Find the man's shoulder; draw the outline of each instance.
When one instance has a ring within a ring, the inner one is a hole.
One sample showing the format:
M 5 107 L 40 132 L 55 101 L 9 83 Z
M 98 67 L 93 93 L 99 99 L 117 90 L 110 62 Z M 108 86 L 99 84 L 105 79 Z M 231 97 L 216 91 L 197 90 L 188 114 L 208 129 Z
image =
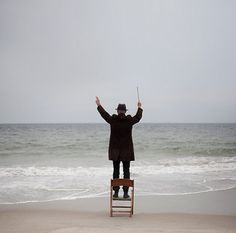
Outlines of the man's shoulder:
M 120 115 L 114 114 L 112 116 L 113 121 L 114 120 L 122 120 L 120 119 L 127 120 L 132 120 L 132 116 L 130 115 L 125 115 L 122 117 L 118 116 Z
M 112 119 L 118 119 L 116 120 L 124 119 L 128 119 L 128 120 L 132 119 L 132 116 L 130 115 L 125 115 L 121 117 L 119 115 L 115 114 L 113 114 L 112 117 Z

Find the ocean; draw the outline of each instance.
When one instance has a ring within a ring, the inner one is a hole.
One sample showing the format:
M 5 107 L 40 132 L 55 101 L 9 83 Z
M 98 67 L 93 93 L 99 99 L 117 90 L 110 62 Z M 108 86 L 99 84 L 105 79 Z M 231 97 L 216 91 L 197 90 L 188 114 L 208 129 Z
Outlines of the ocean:
M 112 161 L 108 160 L 109 124 L 0 124 L 0 204 L 8 204 L 32 202 L 42 202 L 56 200 L 65 200 L 81 198 L 102 197 L 109 195 L 110 183 L 112 176 Z M 135 180 L 135 195 L 139 196 L 150 195 L 186 195 L 196 193 L 230 189 L 236 187 L 236 124 L 155 124 L 141 123 L 133 126 L 133 140 L 136 160 L 131 163 L 131 178 Z

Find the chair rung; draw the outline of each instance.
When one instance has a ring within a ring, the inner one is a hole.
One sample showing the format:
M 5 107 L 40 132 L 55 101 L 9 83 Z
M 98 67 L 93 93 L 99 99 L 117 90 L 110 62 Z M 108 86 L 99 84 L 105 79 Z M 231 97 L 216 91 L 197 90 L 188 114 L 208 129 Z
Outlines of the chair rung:
M 131 208 L 131 206 L 111 206 L 114 208 Z
M 120 213 L 130 213 L 132 211 L 115 211 L 115 210 L 111 212 L 115 213 L 113 212 Z

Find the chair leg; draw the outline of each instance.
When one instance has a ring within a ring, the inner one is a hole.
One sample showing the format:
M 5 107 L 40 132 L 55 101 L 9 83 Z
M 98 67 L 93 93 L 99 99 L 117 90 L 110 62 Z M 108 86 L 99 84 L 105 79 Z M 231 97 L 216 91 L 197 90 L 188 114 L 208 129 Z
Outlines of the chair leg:
M 112 217 L 112 187 L 111 185 L 110 192 L 110 217 Z
M 131 207 L 132 212 L 132 216 L 134 212 L 134 187 L 132 190 L 132 198 L 131 203 L 132 209 Z

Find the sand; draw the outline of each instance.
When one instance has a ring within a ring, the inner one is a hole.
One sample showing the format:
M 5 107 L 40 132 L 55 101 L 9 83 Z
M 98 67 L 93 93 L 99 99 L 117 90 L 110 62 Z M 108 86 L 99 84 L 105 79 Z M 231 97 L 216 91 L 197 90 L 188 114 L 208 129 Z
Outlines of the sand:
M 108 198 L 99 198 L 81 199 L 66 201 L 56 201 L 40 203 L 34 203 L 7 205 L 0 205 L 0 233 L 78 233 L 82 232 L 91 233 L 89 232 L 100 233 L 133 232 L 137 233 L 149 232 L 172 233 L 236 233 L 236 189 L 231 190 L 212 192 L 198 194 L 175 196 L 157 196 L 135 197 L 135 212 L 133 217 L 120 216 L 118 217 L 109 217 L 109 203 Z

